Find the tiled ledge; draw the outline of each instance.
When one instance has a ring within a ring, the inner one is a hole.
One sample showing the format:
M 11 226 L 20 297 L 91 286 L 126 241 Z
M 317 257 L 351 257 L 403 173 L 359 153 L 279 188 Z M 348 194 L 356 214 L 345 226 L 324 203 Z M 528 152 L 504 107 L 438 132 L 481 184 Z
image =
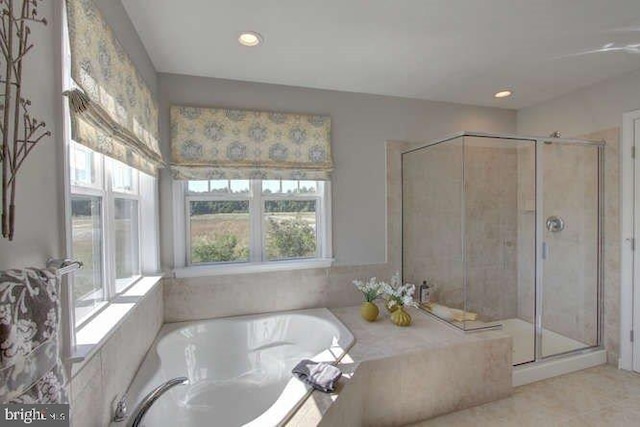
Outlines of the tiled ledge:
M 143 282 L 129 289 L 118 301 L 123 304 L 136 303 L 127 310 L 125 315 L 115 321 L 115 326 L 93 346 L 88 358 L 74 366 L 74 374 L 71 380 L 71 411 L 72 425 L 76 427 L 101 427 L 109 424 L 114 403 L 127 388 L 162 324 L 163 311 L 162 282 L 156 283 Z
M 399 328 L 392 324 L 384 312 L 375 323 L 369 323 L 360 318 L 358 306 L 331 310 L 356 336 L 356 343 L 339 365 L 345 374 L 335 394 L 314 392 L 289 422 L 287 426 L 378 425 L 403 425 L 510 396 L 512 391 L 511 337 L 499 331 L 466 334 L 458 332 L 417 310 L 410 310 L 414 323 L 408 328 Z
M 117 297 L 101 312 L 78 331 L 76 335 L 75 349 L 72 355 L 72 360 L 75 364 L 73 371 L 74 375 L 80 369 L 84 361 L 92 357 L 107 341 L 130 314 L 132 310 L 146 298 L 159 284 L 162 280 L 162 276 L 148 276 L 142 278 L 138 281 L 122 294 Z

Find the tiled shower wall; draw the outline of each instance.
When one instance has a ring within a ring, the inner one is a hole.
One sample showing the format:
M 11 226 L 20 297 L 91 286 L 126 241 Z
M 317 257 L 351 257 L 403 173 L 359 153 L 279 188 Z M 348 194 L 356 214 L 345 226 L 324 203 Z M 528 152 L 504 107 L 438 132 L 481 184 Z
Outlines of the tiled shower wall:
M 535 240 L 536 236 L 535 213 L 536 202 L 535 151 L 535 142 L 523 142 L 517 150 L 518 184 L 517 219 L 518 235 L 518 275 L 517 279 L 518 295 L 517 317 L 532 323 L 534 319 L 535 299 Z
M 620 133 L 619 128 L 613 128 L 586 135 L 587 138 L 597 140 L 605 140 L 604 191 L 604 277 L 604 343 L 608 357 L 608 363 L 614 364 L 618 363 L 620 341 L 620 260 L 621 256 L 620 235 L 620 157 L 619 147 Z
M 465 181 L 466 189 L 465 210 L 466 214 L 465 235 L 465 249 L 467 264 L 467 310 L 477 312 L 482 320 L 489 321 L 513 318 L 517 312 L 517 284 L 518 274 L 517 251 L 517 154 L 515 144 L 489 138 L 465 138 Z
M 542 323 L 544 328 L 589 345 L 595 345 L 597 341 L 597 285 L 598 167 L 596 147 L 564 144 L 545 144 L 540 147 L 542 154 L 540 159 L 543 186 L 540 190 L 542 201 L 541 214 L 544 220 L 553 215 L 563 219 L 565 227 L 562 231 L 552 232 L 544 228 L 542 232 L 543 241 L 548 245 L 548 255 L 542 266 L 543 270 L 542 281 L 543 286 Z M 521 191 L 527 195 L 518 211 L 523 236 L 529 237 L 534 229 L 535 211 L 527 209 L 535 196 L 527 182 L 534 174 L 524 173 L 526 186 Z M 530 281 L 520 282 L 522 291 L 520 297 L 521 318 L 531 321 L 533 302 L 533 288 Z M 526 279 L 535 277 L 535 250 L 527 250 L 520 253 L 521 278 Z M 528 160 L 532 150 L 521 150 L 520 154 Z M 522 161 L 524 168 L 531 167 L 532 161 Z
M 440 303 L 453 307 L 463 308 L 463 286 L 464 274 L 462 260 L 462 139 L 457 139 L 452 141 L 416 150 L 404 155 L 403 162 L 403 271 L 405 280 L 414 283 L 419 283 L 427 279 L 438 287 L 435 296 Z
M 428 278 L 436 285 L 435 296 L 438 302 L 452 307 L 463 308 L 465 267 L 462 262 L 462 251 L 465 250 L 467 283 L 467 310 L 479 313 L 482 320 L 489 321 L 515 317 L 517 309 L 517 158 L 515 146 L 490 139 L 466 137 L 463 155 L 462 138 L 415 151 L 405 156 L 403 168 L 404 176 L 403 196 L 404 200 L 404 270 L 406 280 L 419 283 Z M 464 180 L 465 194 L 464 206 L 462 200 L 462 155 L 465 160 Z

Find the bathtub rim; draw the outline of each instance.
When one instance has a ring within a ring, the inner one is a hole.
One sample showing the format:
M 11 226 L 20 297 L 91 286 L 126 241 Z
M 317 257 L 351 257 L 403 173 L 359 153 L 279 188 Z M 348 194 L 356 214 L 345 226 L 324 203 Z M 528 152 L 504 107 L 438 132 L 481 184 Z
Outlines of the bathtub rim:
M 318 361 L 318 356 L 325 355 L 319 360 L 335 365 L 339 363 L 356 342 L 354 334 L 330 309 L 323 307 L 321 308 L 314 308 L 247 314 L 173 322 L 167 322 L 163 324 L 133 377 L 127 389 L 126 393 L 132 408 L 136 407 L 144 396 L 150 385 L 146 384 L 142 387 L 136 381 L 145 363 L 153 363 L 153 358 L 159 359 L 157 346 L 166 336 L 185 327 L 207 322 L 223 320 L 243 319 L 250 320 L 279 315 L 300 314 L 318 318 L 327 321 L 339 330 L 340 337 L 337 343 L 341 351 L 332 355 L 330 349 L 326 349 L 311 359 Z M 300 395 L 295 404 L 285 412 L 281 411 L 282 415 L 277 417 L 279 421 L 273 425 L 284 426 L 289 421 L 311 396 L 315 390 L 300 380 L 292 376 L 285 388 L 271 406 L 256 418 L 245 424 L 246 427 L 252 427 L 264 424 L 265 420 L 271 418 L 267 416 L 289 387 L 295 388 Z M 111 423 L 111 426 L 119 426 L 119 424 Z M 138 386 L 135 390 L 131 390 L 133 386 Z M 304 394 L 300 392 L 304 386 Z

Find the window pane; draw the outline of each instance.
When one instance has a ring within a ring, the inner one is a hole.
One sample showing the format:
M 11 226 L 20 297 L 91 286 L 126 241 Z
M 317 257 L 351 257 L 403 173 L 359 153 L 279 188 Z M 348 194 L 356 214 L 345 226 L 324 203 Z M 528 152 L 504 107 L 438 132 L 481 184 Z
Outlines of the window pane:
M 240 193 L 247 194 L 249 193 L 250 185 L 250 181 L 248 180 L 231 180 L 230 183 L 230 189 L 232 193 Z
M 271 260 L 316 257 L 317 253 L 316 212 L 316 200 L 270 200 L 265 202 L 265 208 L 264 219 L 265 229 L 266 259 Z
M 228 193 L 229 189 L 228 188 L 229 184 L 229 180 L 211 180 L 213 181 L 209 181 L 210 185 L 210 192 L 217 193 Z
M 293 193 L 297 193 L 298 189 L 298 181 L 284 180 L 282 180 L 282 193 L 286 193 L 289 194 Z
M 72 143 L 70 147 L 70 177 L 72 185 L 87 186 L 91 186 L 96 184 L 96 175 L 94 157 L 94 152 L 76 143 Z
M 114 160 L 111 160 L 111 164 L 112 186 L 114 191 L 127 192 L 131 192 L 135 190 L 134 185 L 134 179 L 135 173 L 134 169 L 124 164 Z
M 208 192 L 209 190 L 209 181 L 204 181 L 198 180 L 200 181 L 188 181 L 188 191 L 192 193 L 201 193 Z
M 265 194 L 279 193 L 280 191 L 280 180 L 263 180 L 262 183 L 262 192 Z
M 226 201 L 190 201 L 190 212 L 191 263 L 238 262 L 245 262 L 249 260 L 250 219 L 249 212 L 249 202 L 245 200 L 230 200 Z
M 262 190 L 263 194 L 316 194 L 318 190 L 318 182 L 316 181 L 279 180 L 262 180 Z
M 136 276 L 140 275 L 139 261 L 138 206 L 138 201 L 121 198 L 114 198 L 115 210 L 115 256 L 116 278 L 116 291 L 119 292 L 133 282 Z
M 299 181 L 299 192 L 304 194 L 313 193 L 317 193 L 318 189 L 318 182 L 316 181 Z
M 76 325 L 82 322 L 104 298 L 103 286 L 102 239 L 102 229 L 101 198 L 88 196 L 72 196 L 72 252 L 74 258 L 83 262 L 84 267 L 75 273 L 73 281 L 73 296 L 75 309 Z

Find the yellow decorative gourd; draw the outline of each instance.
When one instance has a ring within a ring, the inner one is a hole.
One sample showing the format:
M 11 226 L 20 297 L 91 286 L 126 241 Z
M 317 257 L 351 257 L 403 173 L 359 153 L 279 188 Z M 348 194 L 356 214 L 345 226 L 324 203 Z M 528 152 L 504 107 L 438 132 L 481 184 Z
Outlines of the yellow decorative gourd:
M 375 303 L 369 302 L 363 302 L 360 308 L 360 313 L 363 318 L 368 321 L 372 322 L 376 320 L 379 314 L 379 309 Z
M 411 325 L 412 320 L 411 316 L 404 310 L 404 307 L 400 306 L 396 310 L 391 313 L 390 318 L 393 323 L 397 326 L 403 327 Z

